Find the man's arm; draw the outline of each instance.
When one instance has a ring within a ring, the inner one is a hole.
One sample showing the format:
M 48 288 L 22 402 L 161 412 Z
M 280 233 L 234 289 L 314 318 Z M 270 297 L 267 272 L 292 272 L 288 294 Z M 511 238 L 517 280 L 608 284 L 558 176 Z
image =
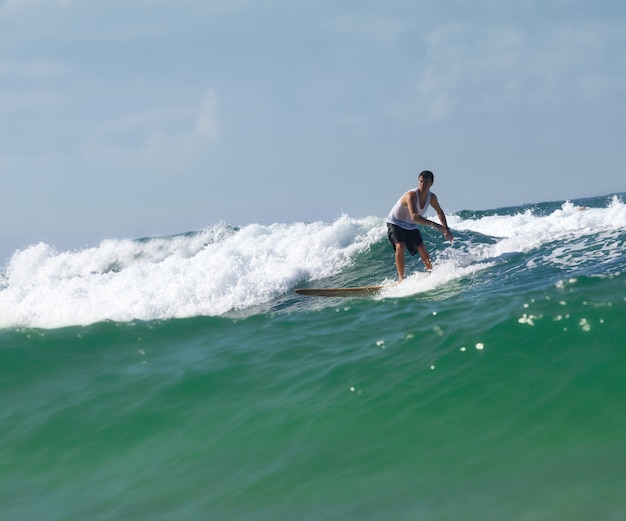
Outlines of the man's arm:
M 417 209 L 417 194 L 414 192 L 407 192 L 403 197 L 403 204 L 406 204 L 409 210 L 411 217 L 411 219 L 419 224 L 436 228 L 443 233 L 446 238 L 451 241 L 453 240 L 453 236 L 448 227 L 444 212 L 439 205 L 436 197 L 433 193 L 431 196 L 430 205 L 435 209 L 442 224 L 439 224 L 420 215 Z
M 452 233 L 448 227 L 446 217 L 444 212 L 440 205 L 436 196 L 432 193 L 430 204 L 435 210 L 441 223 L 440 232 L 441 230 L 447 240 L 452 241 L 454 237 Z

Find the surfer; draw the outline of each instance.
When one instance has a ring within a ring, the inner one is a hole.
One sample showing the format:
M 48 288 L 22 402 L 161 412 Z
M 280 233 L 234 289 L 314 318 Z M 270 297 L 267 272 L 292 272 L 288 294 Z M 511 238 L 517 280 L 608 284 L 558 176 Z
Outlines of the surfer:
M 416 189 L 405 192 L 391 210 L 387 218 L 388 237 L 395 252 L 395 261 L 400 283 L 404 279 L 405 263 L 405 247 L 412 256 L 419 252 L 421 258 L 427 270 L 432 271 L 431 259 L 423 241 L 418 225 L 431 226 L 441 231 L 447 240 L 452 241 L 454 236 L 447 225 L 446 217 L 439 203 L 436 195 L 429 190 L 434 182 L 434 175 L 431 171 L 425 170 L 420 173 L 418 179 L 418 185 Z M 424 217 L 429 205 L 435 209 L 441 225 Z

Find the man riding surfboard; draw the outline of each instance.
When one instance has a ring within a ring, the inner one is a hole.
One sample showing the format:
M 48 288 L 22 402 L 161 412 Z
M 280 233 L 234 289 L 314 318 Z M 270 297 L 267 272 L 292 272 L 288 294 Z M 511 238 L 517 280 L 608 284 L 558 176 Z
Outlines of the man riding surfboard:
M 434 182 L 434 175 L 431 171 L 425 170 L 420 173 L 418 179 L 418 187 L 403 194 L 391 210 L 387 218 L 388 237 L 395 252 L 395 261 L 400 283 L 404 279 L 405 265 L 405 247 L 412 256 L 419 252 L 421 258 L 427 270 L 432 271 L 432 263 L 428 252 L 424 244 L 418 225 L 431 226 L 441 231 L 447 240 L 452 241 L 454 237 L 447 225 L 445 214 L 439 203 L 436 195 L 429 190 Z M 434 207 L 441 225 L 424 217 L 429 206 Z

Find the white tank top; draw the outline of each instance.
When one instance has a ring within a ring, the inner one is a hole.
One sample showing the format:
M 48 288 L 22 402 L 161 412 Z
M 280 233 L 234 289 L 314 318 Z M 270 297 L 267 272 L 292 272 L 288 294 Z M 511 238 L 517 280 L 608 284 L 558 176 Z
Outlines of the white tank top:
M 408 206 L 401 205 L 403 195 L 400 198 L 394 206 L 387 217 L 387 222 L 394 224 L 408 230 L 418 229 L 419 227 L 418 223 L 412 221 Z M 411 190 L 417 194 L 417 210 L 419 215 L 424 216 L 429 206 L 431 198 L 431 191 L 428 192 L 424 207 L 420 207 L 418 188 Z

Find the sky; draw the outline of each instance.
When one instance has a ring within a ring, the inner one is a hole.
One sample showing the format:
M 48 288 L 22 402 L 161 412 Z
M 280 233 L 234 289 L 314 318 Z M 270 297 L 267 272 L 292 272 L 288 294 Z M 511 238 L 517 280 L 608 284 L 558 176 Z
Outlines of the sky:
M 41 240 L 63 250 L 93 245 L 103 239 L 159 236 L 199 230 L 222 222 L 237 226 L 253 223 L 332 221 L 344 213 L 352 217 L 385 216 L 401 194 L 416 185 L 419 172 L 428 168 L 435 173 L 434 191 L 446 213 L 626 192 L 626 3 L 619 0 L 59 0 L 0 0 L 0 259 Z

